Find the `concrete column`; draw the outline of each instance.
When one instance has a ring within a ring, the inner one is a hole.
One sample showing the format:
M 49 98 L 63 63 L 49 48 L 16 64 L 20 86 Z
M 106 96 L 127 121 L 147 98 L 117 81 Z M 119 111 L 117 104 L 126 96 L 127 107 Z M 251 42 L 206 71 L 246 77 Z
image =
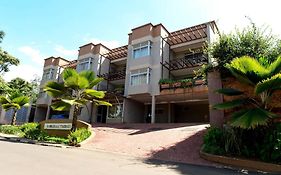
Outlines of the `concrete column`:
M 50 111 L 51 108 L 49 104 L 48 106 L 46 114 L 46 116 L 45 120 L 48 120 L 49 119 Z
M 156 96 L 152 95 L 152 99 L 151 110 L 151 123 L 155 123 L 155 97 Z
M 207 76 L 208 80 L 208 94 L 209 102 L 210 110 L 209 108 L 210 119 L 210 123 L 212 126 L 221 127 L 223 127 L 222 126 L 224 122 L 224 111 L 222 110 L 214 110 L 212 107 L 213 105 L 224 102 L 223 101 L 223 97 L 222 95 L 215 92 L 215 90 L 222 88 L 222 83 L 220 73 L 216 71 L 212 72 L 209 72 Z
M 171 103 L 168 103 L 168 123 L 171 123 L 172 122 L 171 117 Z

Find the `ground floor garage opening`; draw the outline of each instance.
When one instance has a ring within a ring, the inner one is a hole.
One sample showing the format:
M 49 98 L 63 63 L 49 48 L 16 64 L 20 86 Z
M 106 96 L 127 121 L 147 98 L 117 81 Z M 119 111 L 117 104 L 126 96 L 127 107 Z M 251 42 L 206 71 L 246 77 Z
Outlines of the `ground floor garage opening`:
M 156 104 L 155 111 L 155 123 L 209 123 L 209 105 L 207 101 L 201 101 L 199 102 L 188 102 L 174 103 Z M 151 123 L 151 105 L 149 105 L 151 104 L 145 105 L 145 117 L 144 121 L 147 123 Z

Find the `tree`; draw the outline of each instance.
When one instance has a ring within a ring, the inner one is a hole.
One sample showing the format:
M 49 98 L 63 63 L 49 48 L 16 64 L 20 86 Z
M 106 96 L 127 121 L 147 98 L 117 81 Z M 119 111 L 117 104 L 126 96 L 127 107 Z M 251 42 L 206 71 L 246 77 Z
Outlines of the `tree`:
M 0 95 L 4 95 L 5 94 L 9 91 L 10 91 L 10 90 L 7 84 L 1 76 L 0 77 Z
M 221 89 L 217 90 L 218 93 L 229 96 L 237 97 L 236 99 L 215 105 L 214 104 L 213 108 L 223 110 L 228 109 L 239 108 L 240 110 L 236 112 L 232 113 L 230 123 L 232 126 L 246 129 L 250 129 L 255 128 L 258 126 L 265 126 L 269 124 L 276 115 L 270 111 L 269 104 L 272 96 L 276 91 L 281 89 L 281 57 L 279 57 L 272 63 L 268 65 L 263 65 L 256 59 L 246 56 L 238 58 L 231 61 L 226 67 L 231 73 L 239 82 L 244 83 L 248 85 L 253 87 L 255 96 L 253 97 L 247 95 L 241 90 L 230 88 Z
M 100 100 L 105 97 L 105 92 L 92 89 L 92 88 L 100 83 L 104 79 L 100 78 L 96 78 L 94 72 L 90 71 L 83 71 L 79 73 L 75 69 L 66 68 L 62 73 L 63 82 L 59 83 L 54 81 L 51 81 L 46 84 L 44 90 L 49 95 L 54 98 L 55 98 L 55 102 L 51 106 L 53 110 L 62 111 L 69 111 L 72 106 L 74 111 L 71 131 L 75 131 L 77 127 L 77 118 L 80 112 L 81 108 L 86 106 L 87 103 L 92 103 L 96 105 L 104 105 L 111 106 L 111 104 L 107 102 Z
M 9 71 L 9 67 L 12 65 L 14 65 L 16 66 L 20 63 L 18 59 L 14 57 L 7 52 L 3 50 L 2 49 L 0 46 L 0 73 L 7 72 Z M 0 42 L 1 44 L 3 39 L 5 35 L 5 33 L 3 31 L 0 31 Z
M 15 92 L 20 93 L 25 96 L 30 96 L 32 91 L 32 87 L 31 83 L 28 83 L 30 82 L 24 80 L 24 79 L 18 77 L 14 79 L 13 79 L 9 82 L 7 84 L 12 91 Z
M 214 69 L 218 69 L 224 77 L 228 76 L 230 75 L 229 71 L 225 68 L 225 64 L 230 63 L 233 59 L 244 56 L 249 56 L 260 61 L 264 64 L 269 64 L 275 61 L 275 60 L 281 53 L 281 42 L 279 38 L 271 34 L 268 28 L 259 28 L 250 20 L 251 24 L 245 28 L 241 30 L 236 29 L 233 33 L 226 34 L 222 34 L 217 41 L 211 44 L 207 51 L 210 57 L 214 58 L 217 64 L 212 63 L 208 66 L 206 66 L 201 70 L 202 74 Z
M 17 111 L 23 107 L 23 106 L 27 106 L 29 102 L 29 97 L 25 96 L 20 95 L 22 94 L 17 93 L 13 93 L 13 94 L 6 96 L 0 96 L 0 103 L 2 107 L 5 111 L 12 110 L 14 111 L 11 123 L 11 125 L 15 125 L 16 123 L 16 119 Z

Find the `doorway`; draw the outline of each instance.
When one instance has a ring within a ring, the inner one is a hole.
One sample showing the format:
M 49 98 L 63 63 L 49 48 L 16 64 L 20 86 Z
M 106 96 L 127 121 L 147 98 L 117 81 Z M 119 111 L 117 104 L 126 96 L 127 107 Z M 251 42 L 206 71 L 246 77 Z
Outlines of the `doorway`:
M 101 105 L 103 106 L 98 106 L 97 113 L 97 123 L 106 123 L 107 111 L 107 106 L 105 106 Z

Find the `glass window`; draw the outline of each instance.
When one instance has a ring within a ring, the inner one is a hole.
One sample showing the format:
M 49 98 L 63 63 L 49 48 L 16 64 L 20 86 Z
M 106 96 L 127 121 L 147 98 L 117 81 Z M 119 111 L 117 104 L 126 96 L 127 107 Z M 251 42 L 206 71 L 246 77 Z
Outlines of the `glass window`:
M 123 104 L 114 104 L 110 107 L 109 108 L 108 118 L 122 118 Z
M 92 62 L 92 58 L 84 58 L 86 59 L 82 59 L 78 61 L 77 70 L 79 72 L 83 71 L 84 70 L 90 70 L 91 68 Z
M 54 78 L 54 70 L 55 69 L 52 68 L 44 70 L 42 78 L 42 80 L 50 80 Z
M 131 72 L 130 81 L 130 85 L 133 86 L 144 84 L 149 84 L 150 78 L 150 68 L 143 68 L 145 69 L 140 69 L 132 71 Z
M 133 57 L 134 59 L 142 57 L 149 56 L 151 53 L 151 45 L 152 45 L 151 41 L 145 41 L 147 42 L 140 43 L 133 46 Z

